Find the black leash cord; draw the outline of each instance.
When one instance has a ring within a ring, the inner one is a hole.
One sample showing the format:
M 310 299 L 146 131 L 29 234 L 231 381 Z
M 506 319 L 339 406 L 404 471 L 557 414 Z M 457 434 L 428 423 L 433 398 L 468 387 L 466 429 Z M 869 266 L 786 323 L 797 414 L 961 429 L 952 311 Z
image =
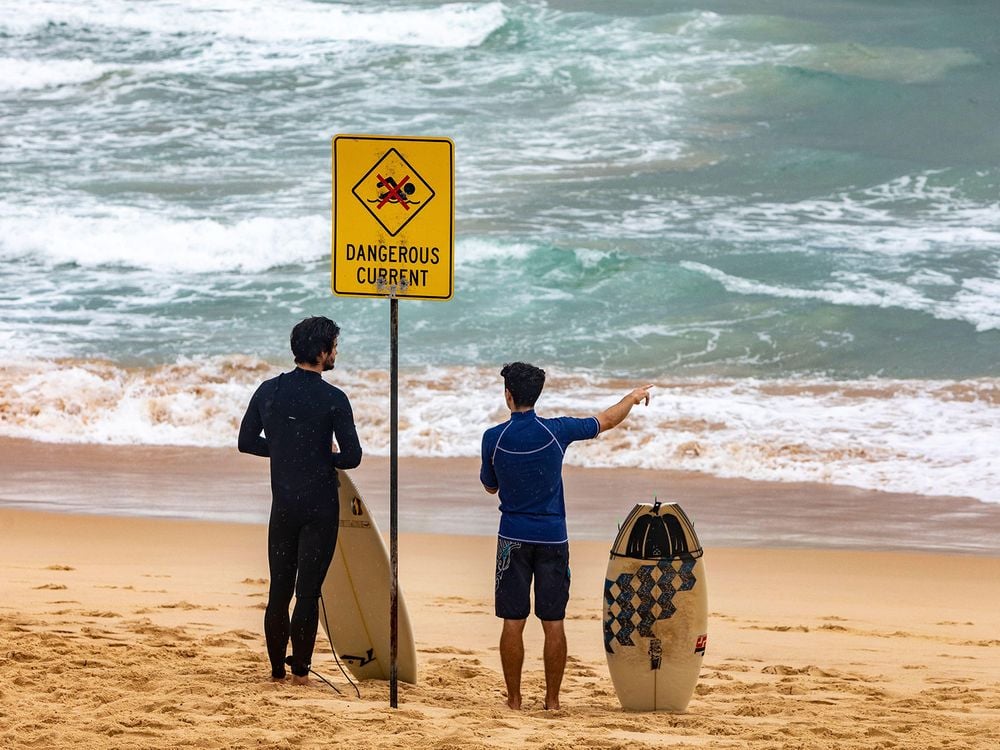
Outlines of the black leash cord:
M 325 627 L 327 634 L 328 641 L 336 663 L 344 677 L 351 685 L 355 689 L 358 699 L 361 699 L 360 691 L 357 685 L 351 678 L 346 671 L 338 656 L 331 637 L 328 627 Z M 323 615 L 325 623 L 329 623 L 328 616 L 325 607 L 325 601 L 321 594 L 320 602 L 323 609 Z M 317 674 L 315 675 L 321 679 L 336 690 L 340 694 L 339 690 L 326 680 Z

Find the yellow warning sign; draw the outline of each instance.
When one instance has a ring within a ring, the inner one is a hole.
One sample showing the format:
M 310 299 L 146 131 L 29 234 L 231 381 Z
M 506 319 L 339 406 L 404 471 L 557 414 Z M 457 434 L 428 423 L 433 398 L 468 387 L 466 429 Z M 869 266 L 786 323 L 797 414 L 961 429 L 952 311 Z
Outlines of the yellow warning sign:
M 332 291 L 341 296 L 383 297 L 446 300 L 453 296 L 454 144 L 446 138 L 358 135 L 339 135 L 334 138 L 332 159 L 333 195 Z

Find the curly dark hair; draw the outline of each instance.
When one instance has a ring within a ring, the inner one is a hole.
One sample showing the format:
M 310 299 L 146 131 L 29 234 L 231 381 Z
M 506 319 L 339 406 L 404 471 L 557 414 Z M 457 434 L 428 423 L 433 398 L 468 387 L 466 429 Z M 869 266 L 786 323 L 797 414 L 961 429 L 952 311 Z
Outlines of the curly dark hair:
M 304 319 L 293 327 L 290 337 L 290 345 L 296 364 L 316 364 L 321 354 L 332 350 L 336 343 L 341 329 L 334 321 L 322 316 L 317 316 Z
M 545 380 L 545 371 L 530 364 L 519 362 L 505 364 L 499 374 L 504 380 L 505 388 L 510 392 L 516 407 L 533 407 L 543 388 Z

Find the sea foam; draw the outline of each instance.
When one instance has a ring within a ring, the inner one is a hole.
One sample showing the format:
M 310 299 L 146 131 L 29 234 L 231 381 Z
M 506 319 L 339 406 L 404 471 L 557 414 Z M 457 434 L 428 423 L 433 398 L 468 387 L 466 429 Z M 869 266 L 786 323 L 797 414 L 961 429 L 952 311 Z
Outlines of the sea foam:
M 295 218 L 257 217 L 228 222 L 205 218 L 168 218 L 135 208 L 121 207 L 103 211 L 103 215 L 75 215 L 66 212 L 52 213 L 34 208 L 15 213 L 12 208 L 0 213 L 0 258 L 39 261 L 49 265 L 70 263 L 86 267 L 115 266 L 166 272 L 205 273 L 225 270 L 259 272 L 278 266 L 311 261 L 329 254 L 329 219 L 324 216 Z
M 684 261 L 680 263 L 681 267 L 701 273 L 720 283 L 727 291 L 742 295 L 756 295 L 779 298 L 815 300 L 836 305 L 863 307 L 896 308 L 923 312 L 942 320 L 960 320 L 971 324 L 979 331 L 1000 330 L 1000 280 L 992 278 L 973 278 L 964 280 L 951 298 L 944 300 L 930 297 L 920 292 L 917 288 L 859 273 L 838 272 L 834 274 L 835 281 L 816 288 L 803 288 L 765 283 L 728 274 L 705 264 Z M 941 280 L 935 280 L 935 286 L 943 286 Z
M 326 3 L 307 2 L 303 0 L 214 0 L 208 3 L 155 0 L 139 4 L 118 0 L 99 0 L 84 4 L 50 0 L 40 0 L 29 4 L 0 2 L 0 28 L 21 35 L 53 24 L 161 35 L 206 36 L 254 41 L 311 42 L 353 42 L 392 45 L 439 47 L 476 47 L 505 23 L 502 3 L 452 3 L 423 8 L 387 8 L 378 6 L 362 11 Z
M 845 382 L 800 379 L 731 381 L 680 379 L 656 381 L 650 406 L 637 406 L 625 424 L 594 441 L 572 445 L 565 460 L 574 465 L 706 472 L 723 477 L 844 484 L 878 490 L 974 497 L 987 502 L 1000 502 L 1000 469 L 994 451 L 1000 440 L 1000 380 L 946 381 L 864 380 Z M 46 441 L 112 444 L 167 444 L 234 448 L 239 422 L 256 385 L 286 368 L 252 357 L 232 356 L 185 360 L 159 367 L 130 369 L 99 361 L 9 362 L 0 368 L 0 435 Z M 403 457 L 478 457 L 482 429 L 507 419 L 497 373 L 479 367 L 405 369 L 400 376 L 399 446 Z M 373 455 L 388 454 L 388 375 L 382 370 L 354 371 L 340 367 L 327 377 L 350 394 L 364 450 Z M 597 376 L 584 371 L 550 371 L 539 414 L 589 416 L 616 402 L 634 383 Z
M 73 60 L 65 59 L 25 59 L 6 57 L 0 59 L 0 91 L 8 91 L 40 89 L 67 84 L 77 84 L 96 79 L 109 70 L 109 66 L 97 64 L 88 59 Z

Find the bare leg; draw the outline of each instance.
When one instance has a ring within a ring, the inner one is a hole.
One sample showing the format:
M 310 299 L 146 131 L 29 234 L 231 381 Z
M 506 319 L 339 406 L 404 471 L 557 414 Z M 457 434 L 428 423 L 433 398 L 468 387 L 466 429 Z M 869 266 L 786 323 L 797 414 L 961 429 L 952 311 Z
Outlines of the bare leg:
M 563 620 L 548 621 L 542 620 L 542 624 L 544 635 L 544 648 L 543 652 L 546 688 L 545 709 L 556 710 L 560 707 L 559 694 L 567 657 L 567 646 Z
M 521 709 L 521 678 L 524 656 L 523 633 L 526 619 L 516 620 L 504 619 L 500 643 L 500 652 L 507 692 L 507 704 L 509 708 L 516 710 Z

